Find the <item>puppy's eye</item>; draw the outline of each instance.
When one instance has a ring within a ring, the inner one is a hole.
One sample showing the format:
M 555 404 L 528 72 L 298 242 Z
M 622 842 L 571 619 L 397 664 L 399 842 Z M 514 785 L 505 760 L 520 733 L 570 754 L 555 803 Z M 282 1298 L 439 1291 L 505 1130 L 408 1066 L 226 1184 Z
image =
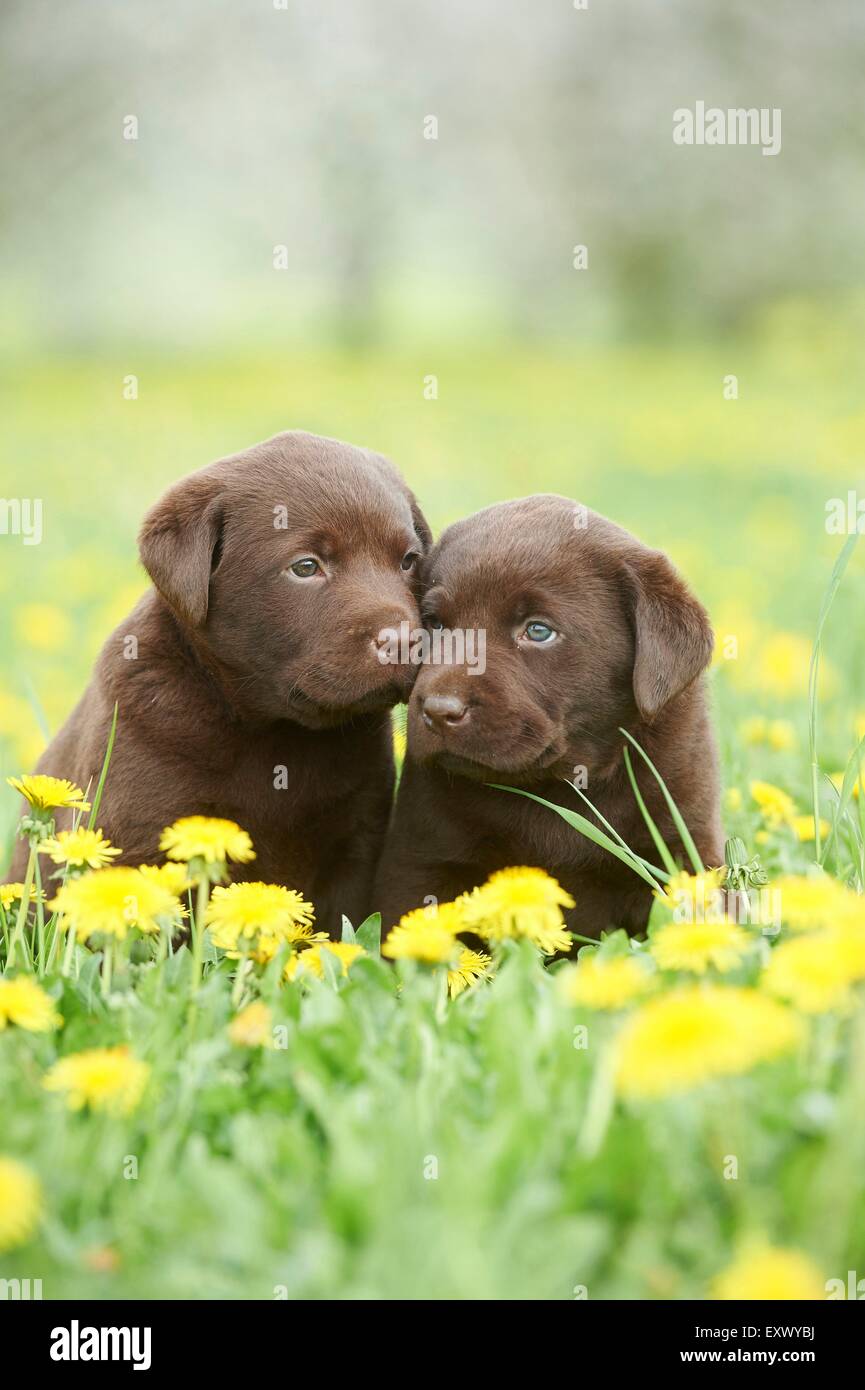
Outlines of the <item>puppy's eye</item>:
M 317 561 L 312 557 L 304 557 L 294 562 L 290 567 L 291 572 L 298 577 L 304 579 L 311 578 L 318 574 L 322 573 L 321 568 Z
M 439 619 L 434 617 L 425 616 L 423 621 L 425 626 L 430 630 L 442 630 L 444 626 L 443 622 Z
M 420 557 L 419 553 L 415 551 L 409 551 L 404 556 L 401 562 L 401 569 L 405 571 L 411 571 L 415 566 Z
M 539 621 L 532 621 L 527 624 L 523 635 L 531 642 L 538 644 L 547 644 L 553 641 L 558 634 L 548 625 Z

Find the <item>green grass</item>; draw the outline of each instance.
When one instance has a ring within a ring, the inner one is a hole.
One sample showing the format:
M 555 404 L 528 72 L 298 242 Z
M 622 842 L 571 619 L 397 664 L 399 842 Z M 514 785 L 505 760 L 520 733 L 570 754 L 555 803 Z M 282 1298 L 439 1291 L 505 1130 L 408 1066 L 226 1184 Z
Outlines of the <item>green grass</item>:
M 822 1018 L 802 1055 L 737 1080 L 715 1081 L 680 1098 L 619 1106 L 599 1138 L 589 1098 L 616 1021 L 566 1007 L 532 947 L 507 950 L 498 976 L 441 1010 L 438 982 L 421 969 L 403 968 L 400 996 L 394 971 L 372 959 L 355 964 L 347 981 L 280 987 L 272 977 L 262 983 L 284 1046 L 252 1052 L 229 1043 L 229 971 L 214 968 L 200 997 L 196 1039 L 190 1043 L 185 1010 L 190 964 L 188 952 L 118 975 L 109 1001 L 100 996 L 97 955 L 82 960 L 78 980 L 65 982 L 58 1001 L 66 1022 L 58 1047 L 63 1053 L 125 1041 L 154 1068 L 148 1098 L 130 1119 L 75 1113 L 40 1090 L 40 1077 L 55 1056 L 56 1042 L 10 1028 L 0 1048 L 5 1151 L 24 1157 L 45 1185 L 47 1211 L 39 1238 L 2 1258 L 2 1278 L 42 1278 L 45 1297 L 274 1298 L 495 1298 L 570 1299 L 581 1284 L 592 1298 L 701 1298 L 742 1237 L 755 1232 L 807 1251 L 827 1279 L 861 1266 L 865 1221 L 860 1177 L 865 1148 L 861 1093 L 865 1078 L 863 1015 L 850 1041 L 833 1018 Z M 589 1047 L 577 1047 L 577 1023 L 589 1024 Z M 731 1154 L 740 1164 L 736 1182 L 723 1176 Z
M 584 1284 L 591 1298 L 701 1297 L 749 1232 L 805 1250 L 827 1278 L 865 1269 L 862 1091 L 865 1056 L 860 1020 L 818 1017 L 801 1054 L 665 1102 L 617 1105 L 598 1134 L 598 1060 L 616 1019 L 594 1016 L 587 1050 L 574 1047 L 576 1017 L 529 946 L 508 950 L 496 977 L 442 1009 L 438 983 L 426 973 L 362 960 L 345 980 L 280 987 L 271 973 L 262 984 L 287 1046 L 250 1052 L 229 1042 L 231 968 L 210 956 L 193 1039 L 188 1036 L 189 952 L 120 969 L 107 1000 L 99 992 L 99 956 L 80 951 L 76 978 L 49 977 L 66 1024 L 55 1038 L 9 1028 L 0 1034 L 1 1149 L 26 1161 L 43 1181 L 46 1215 L 35 1241 L 0 1258 L 0 1277 L 42 1277 L 45 1297 L 287 1297 L 566 1298 Z M 729 831 L 759 853 L 770 876 L 807 866 L 815 852 L 786 826 L 766 827 L 748 790 L 755 777 L 785 788 L 802 814 L 811 812 L 808 669 L 824 593 L 842 543 L 824 529 L 825 501 L 854 487 L 865 444 L 865 415 L 850 383 L 861 380 L 865 349 L 843 333 L 808 339 L 782 328 L 751 345 L 582 352 L 496 351 L 162 361 L 26 360 L 7 370 L 1 403 L 8 432 L 4 495 L 43 497 L 46 539 L 36 548 L 2 536 L 0 742 L 3 775 L 24 771 L 77 699 L 98 646 L 143 585 L 133 542 L 143 511 L 172 479 L 282 428 L 301 427 L 381 448 L 400 464 L 436 527 L 492 500 L 542 489 L 564 492 L 605 513 L 672 554 L 709 607 L 721 639 L 736 639 L 712 671 Z M 822 814 L 831 822 L 838 803 L 825 776 L 845 769 L 865 710 L 862 547 L 858 548 L 822 630 L 817 785 Z M 154 1068 L 145 1103 L 126 1120 L 69 1111 L 40 1087 L 55 1054 L 124 1041 Z M 861 804 L 852 799 L 828 847 L 827 868 L 857 884 L 862 879 Z M 0 799 L 0 823 L 8 841 L 18 810 L 11 790 Z M 139 400 L 121 399 L 122 376 L 138 372 Z M 723 401 L 722 378 L 737 372 L 741 399 Z M 723 1155 L 740 1155 L 739 1180 L 723 1179 Z M 423 400 L 423 377 L 438 374 L 439 400 Z M 123 1177 L 128 1156 L 137 1159 L 138 1178 Z

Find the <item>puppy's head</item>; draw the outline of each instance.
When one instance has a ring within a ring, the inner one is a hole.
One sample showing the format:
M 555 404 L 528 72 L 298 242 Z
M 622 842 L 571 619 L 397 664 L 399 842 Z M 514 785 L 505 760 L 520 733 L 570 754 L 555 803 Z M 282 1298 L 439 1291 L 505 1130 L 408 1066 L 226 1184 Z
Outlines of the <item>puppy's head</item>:
M 482 778 L 507 773 L 511 779 L 530 781 L 546 773 L 573 777 L 575 765 L 595 766 L 618 753 L 618 726 L 651 721 L 696 678 L 711 658 L 712 635 L 707 616 L 663 554 L 651 550 L 605 519 L 558 496 L 538 496 L 493 506 L 450 527 L 423 562 L 423 619 L 430 632 L 430 661 L 422 667 L 409 703 L 409 748 L 416 759 Z
M 260 720 L 291 719 L 311 728 L 332 726 L 362 712 L 388 706 L 408 697 L 414 670 L 381 661 L 381 631 L 417 622 L 418 564 L 430 541 L 429 529 L 405 483 L 387 460 L 364 449 L 298 432 L 288 432 L 208 467 L 174 485 L 146 516 L 139 539 L 142 560 L 157 589 L 208 664 L 216 671 L 238 711 Z

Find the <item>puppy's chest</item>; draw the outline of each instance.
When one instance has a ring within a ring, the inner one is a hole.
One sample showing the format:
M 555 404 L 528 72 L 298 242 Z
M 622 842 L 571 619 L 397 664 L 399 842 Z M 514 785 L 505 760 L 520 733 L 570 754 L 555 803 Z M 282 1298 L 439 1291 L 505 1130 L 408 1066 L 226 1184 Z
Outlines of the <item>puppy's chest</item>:
M 554 812 L 536 804 L 525 801 L 517 805 L 508 807 L 509 814 L 484 838 L 487 848 L 495 846 L 498 854 L 504 854 L 510 864 L 522 863 L 544 865 L 553 864 L 567 866 L 572 870 L 593 863 L 598 853 L 596 847 L 581 835 Z
M 264 736 L 240 736 L 226 744 L 219 775 L 223 795 L 256 819 L 272 819 L 281 824 L 310 824 L 333 815 L 336 810 L 345 808 L 369 778 L 386 778 L 388 770 L 386 758 L 372 756 L 369 749 L 345 750 L 311 740 L 309 745 L 293 737 L 270 733 Z

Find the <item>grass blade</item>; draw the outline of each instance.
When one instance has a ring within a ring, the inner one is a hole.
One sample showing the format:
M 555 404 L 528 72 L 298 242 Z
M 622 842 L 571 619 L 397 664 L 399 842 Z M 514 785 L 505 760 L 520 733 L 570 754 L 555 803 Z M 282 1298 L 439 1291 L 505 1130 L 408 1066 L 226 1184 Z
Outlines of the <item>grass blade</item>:
M 693 839 L 677 805 L 660 774 L 648 756 L 634 737 L 625 728 L 619 728 L 621 732 L 637 750 L 655 777 L 661 789 L 684 847 L 691 861 L 695 873 L 703 873 L 705 870 Z
M 24 686 L 27 700 L 35 717 L 40 732 L 47 746 L 51 739 L 51 734 L 47 719 L 35 689 L 29 676 L 24 676 Z
M 112 721 L 105 756 L 94 796 L 88 821 L 88 828 L 95 828 L 96 821 L 115 740 L 118 716 L 118 705 L 115 701 Z
M 835 563 L 820 609 L 809 671 L 809 746 L 811 769 L 812 806 L 815 830 L 815 859 L 818 864 L 822 864 L 820 819 L 819 810 L 819 772 L 817 752 L 817 692 L 823 631 L 829 612 L 858 539 L 858 532 L 853 532 L 847 539 Z
M 624 748 L 624 760 L 631 786 L 635 799 L 655 845 L 668 873 L 673 875 L 678 872 L 676 864 L 665 843 L 651 815 L 639 789 L 632 765 L 629 749 Z
M 611 838 L 592 824 L 586 817 L 522 789 L 495 784 L 491 784 L 497 789 L 525 796 L 554 811 L 576 830 L 627 865 L 654 889 L 662 891 L 662 885 L 629 850 L 623 849 Z
M 860 777 L 862 755 L 865 750 L 865 735 L 850 755 L 845 771 L 841 789 L 837 796 L 837 803 L 830 830 L 823 848 L 820 862 L 825 863 L 840 823 L 847 813 L 847 809 Z M 860 785 L 860 799 L 863 790 Z
M 611 823 L 604 817 L 600 811 L 581 789 L 572 782 L 567 782 L 568 786 L 579 795 L 604 827 L 622 848 L 631 855 L 634 860 L 643 864 L 652 874 L 665 881 L 669 876 L 667 873 L 631 850 L 627 843 Z

